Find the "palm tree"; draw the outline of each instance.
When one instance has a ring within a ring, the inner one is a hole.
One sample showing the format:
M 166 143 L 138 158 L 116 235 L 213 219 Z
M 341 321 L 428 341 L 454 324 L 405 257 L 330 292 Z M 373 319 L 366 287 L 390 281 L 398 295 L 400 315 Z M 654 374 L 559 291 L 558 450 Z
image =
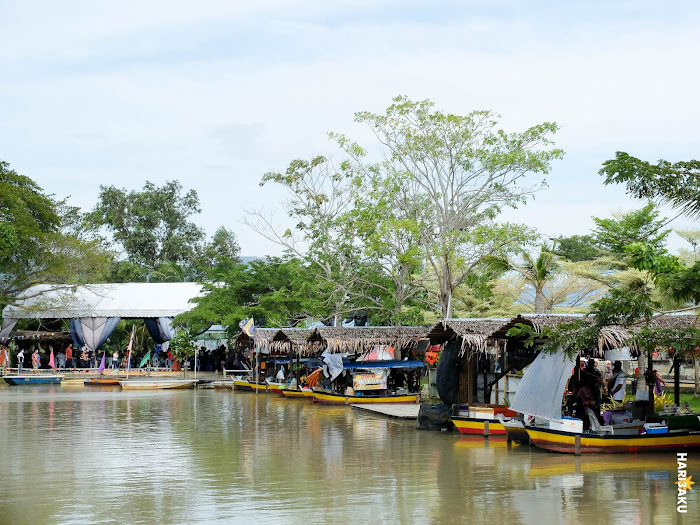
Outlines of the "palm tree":
M 540 247 L 539 253 L 535 256 L 532 254 L 524 251 L 521 253 L 522 263 L 509 258 L 491 257 L 484 261 L 490 269 L 504 272 L 511 271 L 517 272 L 524 281 L 533 286 L 535 293 L 535 313 L 546 313 L 546 304 L 544 292 L 544 288 L 547 283 L 555 278 L 561 268 L 557 261 L 557 257 L 553 251 L 554 247 L 550 248 L 544 242 Z

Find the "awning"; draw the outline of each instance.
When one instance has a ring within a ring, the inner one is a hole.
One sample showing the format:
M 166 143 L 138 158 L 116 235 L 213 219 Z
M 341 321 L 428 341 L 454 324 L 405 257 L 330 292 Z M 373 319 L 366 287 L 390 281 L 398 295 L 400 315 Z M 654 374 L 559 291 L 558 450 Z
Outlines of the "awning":
M 414 360 L 410 361 L 389 360 L 385 361 L 372 361 L 343 363 L 343 367 L 346 369 L 365 369 L 388 368 L 422 368 L 424 365 L 422 361 Z

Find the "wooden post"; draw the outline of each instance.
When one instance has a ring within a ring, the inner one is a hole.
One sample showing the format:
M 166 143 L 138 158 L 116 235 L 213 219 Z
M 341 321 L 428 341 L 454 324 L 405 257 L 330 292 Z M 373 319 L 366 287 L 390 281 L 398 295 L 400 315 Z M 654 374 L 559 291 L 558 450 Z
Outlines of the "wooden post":
M 577 455 L 577 456 L 581 454 L 581 441 L 580 443 L 581 438 L 580 434 L 577 434 L 575 437 L 575 455 Z
M 676 353 L 674 352 L 673 362 L 674 372 L 674 403 L 676 406 L 680 406 L 680 361 Z
M 490 436 L 489 435 L 489 421 L 485 421 L 484 424 L 484 431 L 483 435 L 486 437 Z
M 654 390 L 655 383 L 655 379 L 648 382 L 647 387 L 648 387 L 649 403 L 649 414 L 653 416 L 655 413 Z M 651 378 L 653 374 L 653 359 L 652 352 L 648 352 L 647 358 L 648 362 L 647 373 L 648 371 L 647 377 Z

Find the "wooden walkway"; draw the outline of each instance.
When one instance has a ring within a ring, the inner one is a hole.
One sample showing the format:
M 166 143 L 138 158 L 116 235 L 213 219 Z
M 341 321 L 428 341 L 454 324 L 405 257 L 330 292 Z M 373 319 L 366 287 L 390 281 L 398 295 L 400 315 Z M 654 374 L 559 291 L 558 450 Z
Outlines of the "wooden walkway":
M 420 409 L 420 404 L 397 404 L 388 403 L 384 404 L 378 403 L 373 403 L 371 404 L 351 404 L 352 408 L 369 412 L 376 415 L 405 420 L 416 420 Z

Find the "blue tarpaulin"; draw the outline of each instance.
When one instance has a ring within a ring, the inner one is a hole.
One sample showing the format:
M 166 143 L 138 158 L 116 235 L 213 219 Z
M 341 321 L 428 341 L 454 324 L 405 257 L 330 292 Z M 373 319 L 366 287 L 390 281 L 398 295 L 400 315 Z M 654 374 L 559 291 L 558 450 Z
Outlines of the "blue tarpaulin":
M 424 366 L 422 361 L 415 360 L 411 361 L 388 360 L 384 361 L 375 361 L 355 362 L 343 363 L 345 369 L 359 369 L 382 368 L 421 368 Z

